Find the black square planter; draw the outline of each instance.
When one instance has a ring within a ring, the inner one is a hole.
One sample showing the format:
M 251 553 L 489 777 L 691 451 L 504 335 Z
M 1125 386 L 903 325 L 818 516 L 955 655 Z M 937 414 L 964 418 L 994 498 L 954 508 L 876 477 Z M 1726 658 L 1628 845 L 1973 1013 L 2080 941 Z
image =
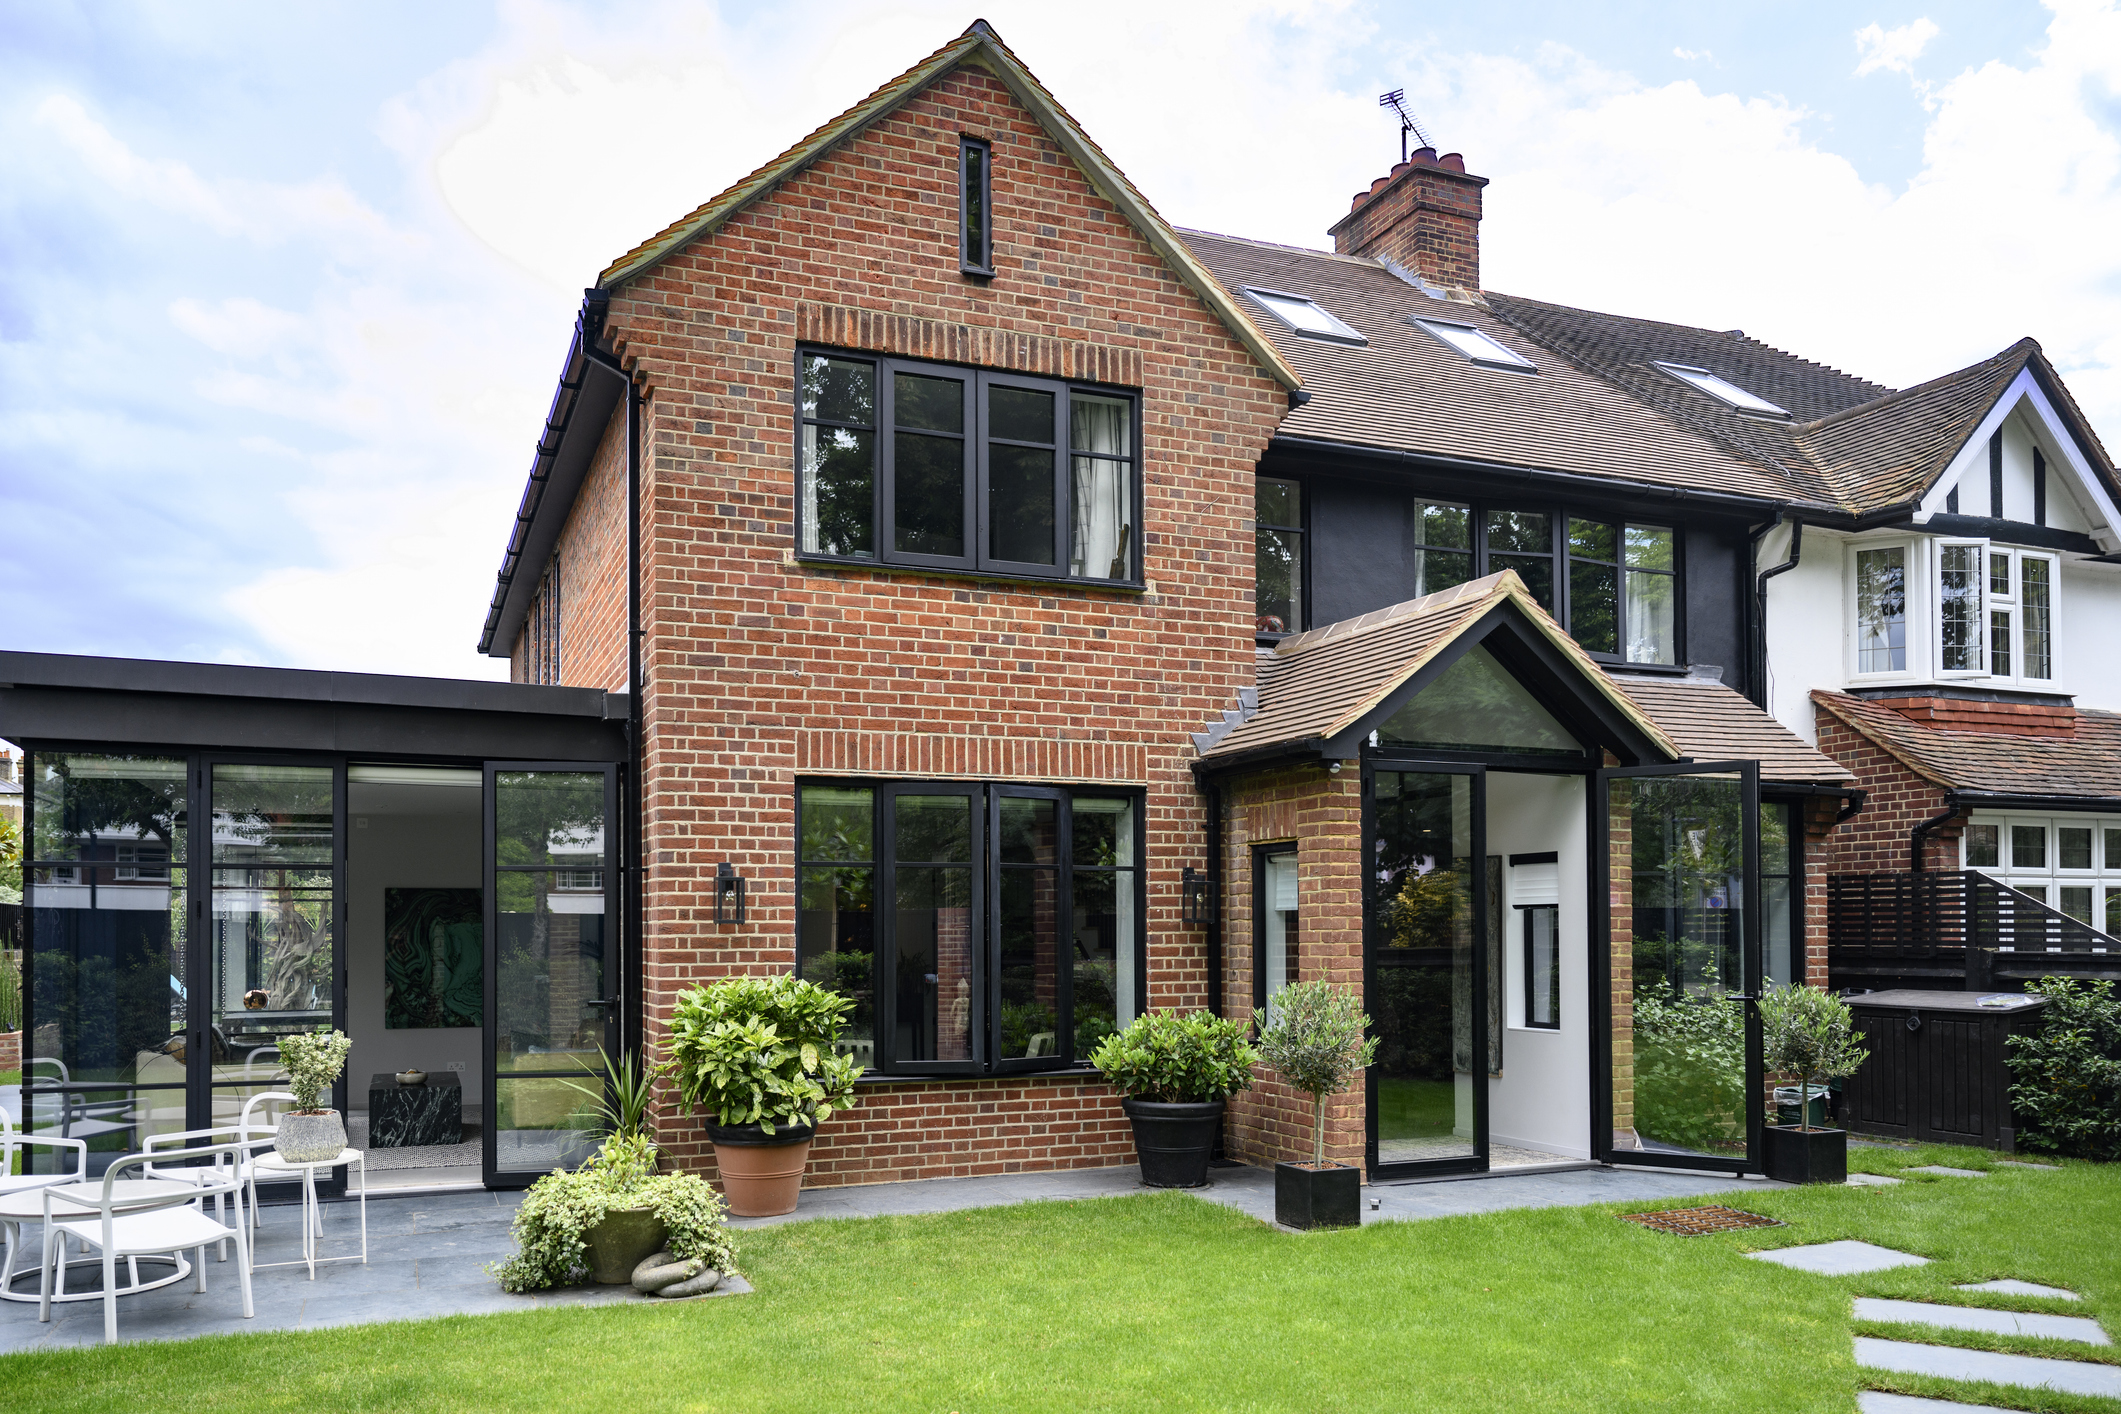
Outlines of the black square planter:
M 1845 1183 L 1847 1176 L 1846 1156 L 1847 1134 L 1845 1130 L 1815 1128 L 1808 1131 L 1786 1126 L 1766 1126 L 1763 1131 L 1763 1167 L 1768 1178 L 1783 1182 L 1801 1184 L 1824 1183 Z
M 1276 1221 L 1283 1226 L 1304 1230 L 1326 1227 L 1355 1227 L 1360 1225 L 1360 1169 L 1340 1164 L 1320 1171 L 1292 1162 L 1278 1162 L 1275 1167 Z

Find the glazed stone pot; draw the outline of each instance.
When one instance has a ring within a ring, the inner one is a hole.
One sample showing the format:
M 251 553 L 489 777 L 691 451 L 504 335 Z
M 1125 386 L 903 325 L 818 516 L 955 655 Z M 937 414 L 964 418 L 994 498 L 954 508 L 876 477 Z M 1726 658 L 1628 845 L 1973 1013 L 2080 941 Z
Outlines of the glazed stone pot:
M 1225 1111 L 1225 1101 L 1193 1102 L 1165 1102 L 1125 1098 L 1121 1106 L 1132 1124 L 1143 1185 L 1154 1187 L 1195 1188 L 1207 1185 L 1207 1171 Z
M 603 1218 L 584 1233 L 585 1246 L 594 1281 L 601 1285 L 617 1285 L 631 1282 L 637 1267 L 648 1257 L 662 1250 L 669 1237 L 667 1225 L 649 1207 L 608 1211 Z
M 346 1134 L 340 1114 L 335 1109 L 315 1112 L 294 1111 L 281 1115 L 275 1132 L 274 1151 L 288 1163 L 314 1163 L 332 1159 L 347 1148 Z
M 757 1125 L 723 1126 L 707 1125 L 715 1150 L 716 1162 L 730 1212 L 739 1217 L 778 1216 L 795 1211 L 815 1127 L 781 1122 L 769 1136 Z

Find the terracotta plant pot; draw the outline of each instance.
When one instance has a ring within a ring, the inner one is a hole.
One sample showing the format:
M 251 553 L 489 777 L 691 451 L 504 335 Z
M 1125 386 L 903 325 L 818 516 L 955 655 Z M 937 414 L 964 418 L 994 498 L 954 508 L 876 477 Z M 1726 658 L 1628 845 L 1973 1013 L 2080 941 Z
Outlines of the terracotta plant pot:
M 648 1207 L 610 1211 L 583 1235 L 594 1281 L 602 1285 L 617 1285 L 631 1282 L 636 1267 L 647 1257 L 660 1251 L 669 1238 L 666 1224 Z
M 777 1216 L 795 1212 L 815 1126 L 782 1123 L 768 1136 L 758 1125 L 708 1126 L 729 1211 L 739 1217 Z

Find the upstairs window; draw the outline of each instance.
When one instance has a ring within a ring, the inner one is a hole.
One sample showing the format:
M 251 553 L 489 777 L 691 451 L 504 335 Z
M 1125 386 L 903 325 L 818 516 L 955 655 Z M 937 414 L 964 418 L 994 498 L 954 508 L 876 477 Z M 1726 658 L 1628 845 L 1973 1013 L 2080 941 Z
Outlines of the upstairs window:
M 994 274 L 992 252 L 991 145 L 985 140 L 965 136 L 961 139 L 959 175 L 960 195 L 960 266 L 964 274 L 986 277 Z
M 2052 680 L 2055 557 L 2043 553 L 1995 547 L 1983 541 L 1942 541 L 1938 543 L 1939 667 L 1942 674 L 1987 677 L 2042 685 Z
M 1303 524 L 1301 482 L 1262 477 L 1257 479 L 1255 495 L 1255 629 L 1258 634 L 1271 635 L 1299 632 L 1305 627 L 1305 532 Z
M 1366 345 L 1367 339 L 1314 301 L 1304 296 L 1247 286 L 1244 291 L 1254 301 L 1273 314 L 1292 330 L 1303 336 L 1335 342 Z
M 1738 411 L 1764 417 L 1788 419 L 1791 415 L 1787 410 L 1705 369 L 1672 363 L 1658 362 L 1656 366 L 1672 377 Z
M 1413 597 L 1421 597 L 1451 589 L 1473 578 L 1473 513 L 1468 505 L 1418 500 L 1409 503 L 1409 515 L 1412 543 Z
M 1581 647 L 1594 654 L 1611 654 L 1630 663 L 1671 665 L 1676 663 L 1676 557 L 1674 532 L 1669 528 L 1571 517 L 1568 523 L 1569 583 L 1569 631 Z
M 1856 673 L 1865 674 L 1907 671 L 1907 545 L 1859 549 L 1855 554 Z
M 1527 372 L 1536 372 L 1536 365 L 1507 348 L 1473 325 L 1412 317 L 1410 323 L 1430 334 L 1474 363 L 1485 366 Z
M 1035 578 L 1132 583 L 1140 581 L 1138 403 L 1128 395 L 1044 379 L 887 359 L 806 353 L 799 358 L 798 541 L 804 555 Z

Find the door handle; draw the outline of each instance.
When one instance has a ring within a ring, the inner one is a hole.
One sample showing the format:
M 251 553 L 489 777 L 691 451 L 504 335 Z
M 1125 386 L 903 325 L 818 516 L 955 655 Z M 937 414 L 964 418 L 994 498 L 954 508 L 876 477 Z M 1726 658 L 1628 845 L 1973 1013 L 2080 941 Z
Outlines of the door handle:
M 585 1001 L 584 1005 L 601 1008 L 610 1007 L 616 1007 L 620 1002 L 620 998 L 616 997 L 589 999 Z

